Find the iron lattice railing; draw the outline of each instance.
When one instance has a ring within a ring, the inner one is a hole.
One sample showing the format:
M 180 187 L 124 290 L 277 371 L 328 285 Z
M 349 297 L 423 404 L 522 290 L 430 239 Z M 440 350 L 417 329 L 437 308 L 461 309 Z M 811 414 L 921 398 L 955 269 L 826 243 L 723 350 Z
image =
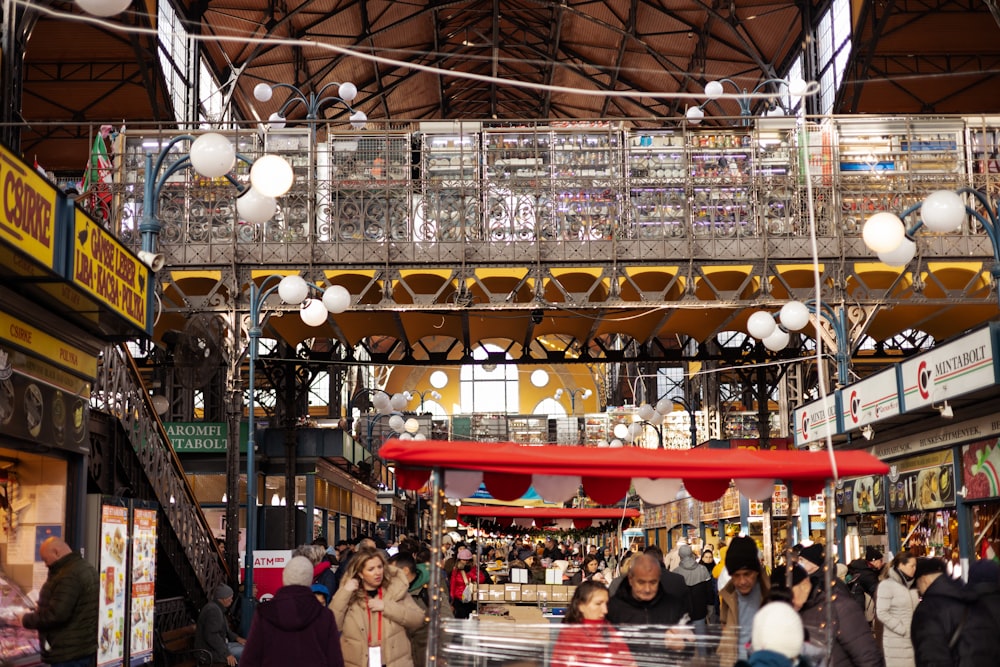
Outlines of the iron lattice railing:
M 162 425 L 142 384 L 138 370 L 125 345 L 107 346 L 102 356 L 91 404 L 92 409 L 116 417 L 123 428 L 147 479 L 155 499 L 159 503 L 161 520 L 166 518 L 166 525 L 161 525 L 158 537 L 164 547 L 161 553 L 183 555 L 184 562 L 172 563 L 185 583 L 187 596 L 206 603 L 217 586 L 227 581 L 228 577 L 222 555 Z

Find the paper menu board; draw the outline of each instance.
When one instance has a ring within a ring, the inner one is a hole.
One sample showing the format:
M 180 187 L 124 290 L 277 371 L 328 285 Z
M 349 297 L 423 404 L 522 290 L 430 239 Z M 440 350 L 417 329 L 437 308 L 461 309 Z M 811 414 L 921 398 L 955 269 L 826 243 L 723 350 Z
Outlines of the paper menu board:
M 122 664 L 124 653 L 126 598 L 125 594 L 128 521 L 128 507 L 102 505 L 101 513 L 100 562 L 100 579 L 98 627 L 98 648 L 97 661 L 98 667 Z
M 135 508 L 133 512 L 132 527 L 130 631 L 130 665 L 137 665 L 152 662 L 154 617 L 157 516 L 156 510 Z

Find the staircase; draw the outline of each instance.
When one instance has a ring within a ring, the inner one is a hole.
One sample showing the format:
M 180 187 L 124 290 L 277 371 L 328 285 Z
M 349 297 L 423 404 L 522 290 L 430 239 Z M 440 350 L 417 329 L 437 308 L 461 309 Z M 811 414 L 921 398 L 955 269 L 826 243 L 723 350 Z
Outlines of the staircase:
M 102 494 L 131 497 L 158 503 L 157 609 L 161 598 L 182 596 L 190 600 L 194 612 L 208 602 L 217 586 L 228 581 L 229 575 L 222 555 L 184 473 L 179 460 L 143 386 L 137 367 L 127 348 L 123 345 L 109 346 L 104 350 L 91 401 L 90 428 L 91 445 L 90 476 Z

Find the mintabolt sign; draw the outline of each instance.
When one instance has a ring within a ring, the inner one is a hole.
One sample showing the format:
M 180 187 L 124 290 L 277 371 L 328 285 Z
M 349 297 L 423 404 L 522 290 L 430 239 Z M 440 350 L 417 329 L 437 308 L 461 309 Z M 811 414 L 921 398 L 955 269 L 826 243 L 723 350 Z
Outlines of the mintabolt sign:
M 839 431 L 837 416 L 836 394 L 830 394 L 826 397 L 797 408 L 794 413 L 795 433 L 795 447 L 803 447 L 823 439 L 828 435 L 836 435 Z
M 890 368 L 841 389 L 843 427 L 847 432 L 871 423 L 894 416 L 899 414 L 899 400 L 896 373 L 894 368 Z
M 905 411 L 938 404 L 947 399 L 990 386 L 997 383 L 997 373 L 994 362 L 994 332 L 992 326 L 987 326 L 963 336 L 951 342 L 934 348 L 900 364 L 900 380 L 903 391 L 903 407 Z
M 41 266 L 55 270 L 57 237 L 56 227 L 58 190 L 8 149 L 0 145 L 0 240 L 16 248 Z
M 149 284 L 151 276 L 150 269 L 111 234 L 80 209 L 75 209 L 71 279 L 73 283 L 99 299 L 121 317 L 151 334 L 152 322 L 149 306 L 152 292 Z
M 169 422 L 164 425 L 174 450 L 179 453 L 225 453 L 228 445 L 228 424 L 224 422 Z M 247 425 L 241 422 L 240 447 L 241 452 L 246 452 Z

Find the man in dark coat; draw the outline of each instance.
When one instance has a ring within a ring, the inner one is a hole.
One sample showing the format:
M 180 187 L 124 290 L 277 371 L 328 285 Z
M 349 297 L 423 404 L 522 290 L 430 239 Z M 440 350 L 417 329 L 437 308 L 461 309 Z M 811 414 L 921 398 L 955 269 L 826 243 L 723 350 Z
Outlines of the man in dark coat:
M 968 617 L 970 596 L 961 588 L 960 584 L 946 574 L 944 561 L 933 558 L 918 558 L 914 578 L 921 600 L 915 609 L 911 623 L 911 639 L 914 649 L 916 667 L 947 667 L 960 665 L 958 644 Z
M 868 545 L 866 551 L 864 559 L 858 558 L 848 564 L 848 587 L 852 595 L 864 612 L 867 620 L 870 622 L 874 619 L 875 600 L 881 572 L 884 562 L 883 553 L 877 547 Z
M 96 569 L 60 538 L 51 537 L 42 542 L 39 549 L 40 555 L 48 570 L 48 576 L 39 593 L 37 610 L 23 614 L 18 620 L 23 627 L 38 630 L 42 659 L 48 664 L 54 666 L 90 665 L 95 661 L 98 645 L 98 603 L 100 580 Z
M 634 557 L 627 575 L 609 601 L 606 620 L 613 625 L 645 625 L 672 626 L 686 621 L 691 616 L 691 603 L 690 594 L 683 577 L 665 570 L 657 560 L 647 552 Z M 671 629 L 666 632 L 665 645 L 668 650 L 684 650 L 694 637 L 691 632 L 679 629 Z M 639 654 L 656 647 L 647 641 L 631 647 L 635 660 L 642 664 Z
M 959 648 L 962 665 L 987 665 L 997 663 L 1000 655 L 1000 565 L 990 560 L 979 560 L 970 565 L 966 590 L 973 599 L 965 625 L 959 634 Z
M 283 572 L 282 585 L 273 598 L 257 607 L 244 651 L 240 660 L 240 667 L 269 667 L 273 665 L 293 665 L 297 667 L 343 667 L 344 663 L 340 641 L 340 634 L 332 611 L 321 604 L 313 594 L 310 587 L 313 576 L 313 564 L 307 557 L 297 556 L 290 559 Z
M 244 648 L 245 640 L 237 635 L 230 627 L 226 617 L 226 610 L 231 606 L 234 596 L 234 589 L 224 584 L 216 588 L 213 600 L 207 603 L 202 609 L 197 620 L 194 647 L 211 652 L 213 663 L 226 664 L 230 667 L 237 665 Z

